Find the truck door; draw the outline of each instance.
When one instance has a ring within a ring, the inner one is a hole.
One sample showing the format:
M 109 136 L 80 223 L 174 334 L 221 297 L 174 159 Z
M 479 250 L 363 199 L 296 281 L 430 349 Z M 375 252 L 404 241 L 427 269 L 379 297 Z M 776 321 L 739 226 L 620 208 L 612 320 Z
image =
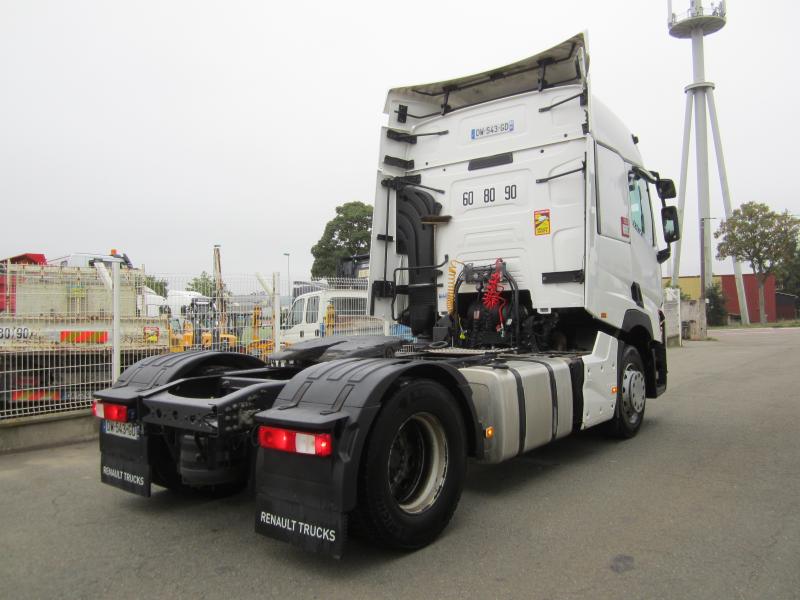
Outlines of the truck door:
M 630 204 L 628 184 L 628 166 L 615 151 L 596 142 L 594 154 L 589 153 L 589 171 L 587 179 L 587 195 L 590 199 L 587 215 L 586 308 L 596 317 L 617 327 L 621 326 L 627 310 L 638 308 L 632 294 L 633 271 L 631 247 Z
M 315 296 L 308 298 L 305 311 L 305 319 L 303 327 L 304 335 L 304 339 L 319 337 L 320 335 L 320 326 L 321 318 L 319 312 L 320 296 Z
M 654 229 L 654 223 L 648 184 L 644 179 L 635 176 L 629 170 L 629 201 L 630 209 L 631 241 L 633 289 L 639 289 L 633 293 L 639 295 L 640 308 L 644 308 L 650 316 L 656 313 L 661 304 L 661 271 L 656 256 Z
M 289 312 L 285 330 L 282 335 L 283 341 L 290 344 L 296 343 L 300 341 L 304 338 L 303 323 L 306 298 L 298 298 L 293 303 Z

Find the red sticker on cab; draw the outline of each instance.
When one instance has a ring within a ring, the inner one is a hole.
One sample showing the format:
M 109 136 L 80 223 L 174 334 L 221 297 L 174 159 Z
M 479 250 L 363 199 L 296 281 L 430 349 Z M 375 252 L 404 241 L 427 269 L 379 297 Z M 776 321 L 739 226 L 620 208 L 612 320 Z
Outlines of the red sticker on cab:
M 623 237 L 630 238 L 630 223 L 628 218 L 623 216 L 621 219 L 621 234 Z

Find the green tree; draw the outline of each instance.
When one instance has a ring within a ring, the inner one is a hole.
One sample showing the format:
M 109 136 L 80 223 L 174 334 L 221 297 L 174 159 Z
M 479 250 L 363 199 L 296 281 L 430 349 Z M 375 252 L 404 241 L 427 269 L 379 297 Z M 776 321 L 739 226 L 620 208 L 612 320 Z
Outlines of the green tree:
M 762 324 L 766 323 L 764 284 L 769 275 L 781 272 L 786 266 L 797 246 L 800 221 L 785 211 L 779 214 L 773 211 L 764 203 L 748 202 L 735 209 L 730 219 L 721 223 L 719 229 L 714 233 L 716 239 L 721 239 L 717 249 L 717 258 L 721 260 L 727 257 L 731 257 L 738 261 L 748 262 L 758 280 L 760 320 Z
M 793 250 L 789 259 L 782 265 L 780 270 L 776 274 L 777 285 L 780 290 L 800 297 L 800 246 L 796 246 Z
M 145 276 L 144 285 L 150 288 L 157 294 L 161 296 L 166 297 L 168 292 L 168 281 L 165 279 L 159 279 L 153 276 Z
M 355 201 L 336 207 L 336 216 L 326 224 L 322 237 L 311 249 L 314 260 L 311 271 L 313 277 L 332 277 L 336 275 L 336 268 L 340 260 L 356 254 L 363 254 L 369 252 L 372 220 L 372 207 L 361 202 Z
M 714 284 L 707 287 L 705 296 L 708 302 L 707 309 L 707 324 L 711 326 L 716 326 L 725 325 L 727 314 L 725 303 L 725 298 L 718 284 Z
M 201 271 L 201 275 L 190 280 L 186 287 L 186 291 L 195 291 L 205 296 L 213 297 L 215 290 L 215 283 L 214 278 L 205 271 Z

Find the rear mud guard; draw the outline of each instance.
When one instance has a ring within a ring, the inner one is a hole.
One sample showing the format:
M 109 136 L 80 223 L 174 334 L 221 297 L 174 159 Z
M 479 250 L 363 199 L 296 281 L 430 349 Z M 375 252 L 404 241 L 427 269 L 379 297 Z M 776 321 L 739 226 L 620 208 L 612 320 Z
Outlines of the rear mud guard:
M 102 421 L 100 435 L 101 462 L 100 467 L 102 482 L 126 491 L 148 498 L 151 494 L 152 475 L 148 457 L 148 440 L 141 424 L 132 424 L 138 435 L 135 439 L 112 434 L 106 431 L 108 421 Z

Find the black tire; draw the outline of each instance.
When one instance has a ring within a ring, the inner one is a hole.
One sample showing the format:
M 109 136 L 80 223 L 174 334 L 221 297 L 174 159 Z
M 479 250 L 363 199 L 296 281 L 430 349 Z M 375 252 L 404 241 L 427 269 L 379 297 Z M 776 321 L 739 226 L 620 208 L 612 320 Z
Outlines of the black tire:
M 614 417 L 609 424 L 609 431 L 613 436 L 624 439 L 632 438 L 637 434 L 643 422 L 646 400 L 646 393 L 645 374 L 643 362 L 636 348 L 626 344 L 623 348 L 621 358 L 618 365 L 617 386 L 617 399 Z
M 414 550 L 430 544 L 448 524 L 458 504 L 463 487 L 466 465 L 466 437 L 463 417 L 453 397 L 443 385 L 431 380 L 404 380 L 382 408 L 368 438 L 361 463 L 356 518 L 357 528 L 378 543 L 395 549 Z

